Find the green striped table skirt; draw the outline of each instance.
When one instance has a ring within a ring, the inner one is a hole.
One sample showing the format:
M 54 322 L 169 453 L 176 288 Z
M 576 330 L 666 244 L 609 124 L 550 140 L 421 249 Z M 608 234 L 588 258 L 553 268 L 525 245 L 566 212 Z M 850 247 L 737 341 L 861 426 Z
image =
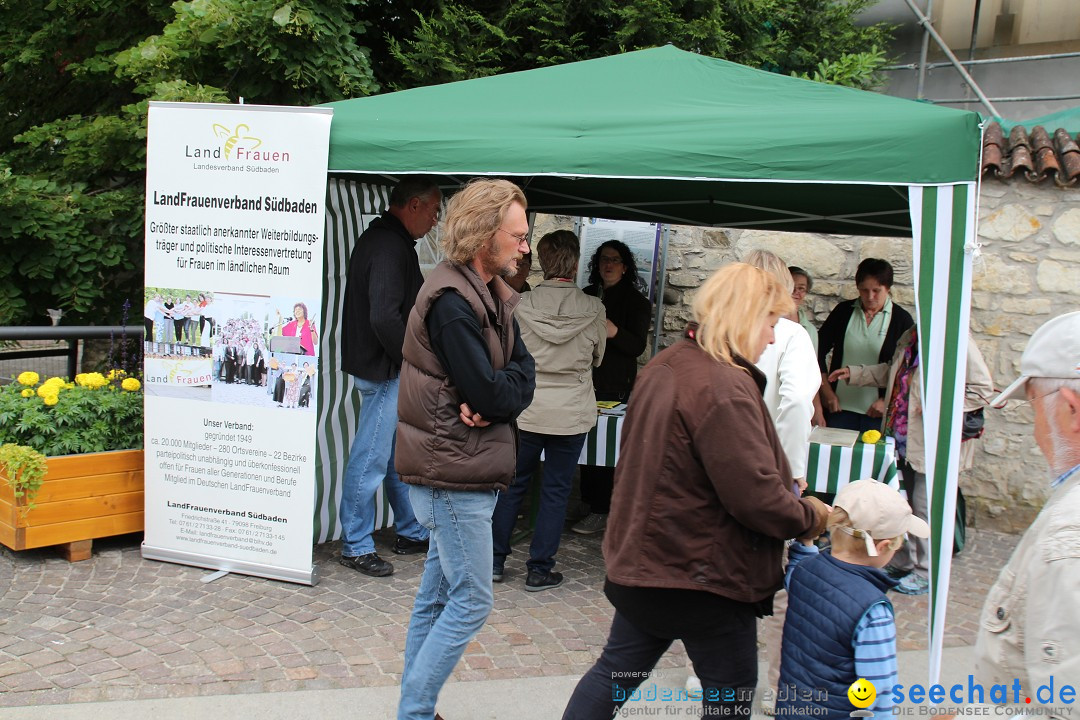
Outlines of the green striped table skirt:
M 821 493 L 835 493 L 851 482 L 859 479 L 874 478 L 900 490 L 895 454 L 895 447 L 893 438 L 886 438 L 885 443 L 869 445 L 858 441 L 852 448 L 839 446 L 810 443 L 807 470 L 808 490 Z
M 579 465 L 590 465 L 615 467 L 619 456 L 621 427 L 625 416 L 598 415 L 596 426 L 589 432 L 578 462 Z

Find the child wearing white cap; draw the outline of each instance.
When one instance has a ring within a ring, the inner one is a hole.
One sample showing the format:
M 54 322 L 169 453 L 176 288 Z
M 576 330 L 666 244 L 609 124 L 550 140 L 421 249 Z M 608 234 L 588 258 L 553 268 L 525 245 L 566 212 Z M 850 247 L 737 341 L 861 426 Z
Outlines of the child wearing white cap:
M 873 479 L 864 479 L 846 485 L 837 495 L 828 525 L 833 546 L 819 555 L 813 545 L 792 546 L 788 576 L 788 605 L 783 633 L 780 680 L 776 704 L 777 717 L 798 715 L 846 719 L 854 708 L 846 692 L 861 677 L 874 685 L 878 696 L 870 709 L 881 720 L 891 715 L 891 690 L 897 679 L 894 613 L 885 593 L 898 583 L 882 570 L 903 543 L 905 533 L 928 538 L 930 530 L 926 522 L 913 515 L 910 506 L 896 490 Z

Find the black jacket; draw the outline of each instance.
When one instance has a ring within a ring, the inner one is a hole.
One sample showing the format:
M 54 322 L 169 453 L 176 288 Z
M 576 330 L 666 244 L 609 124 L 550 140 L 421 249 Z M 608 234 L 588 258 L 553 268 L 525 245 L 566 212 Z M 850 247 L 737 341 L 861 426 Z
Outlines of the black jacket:
M 843 367 L 843 350 L 846 331 L 852 315 L 860 306 L 858 300 L 845 300 L 835 306 L 819 330 L 819 345 L 818 350 L 820 370 L 824 373 Z M 890 363 L 898 341 L 904 332 L 915 324 L 914 318 L 893 300 L 891 315 L 886 333 L 879 352 L 879 363 Z M 832 358 L 827 370 L 826 358 L 831 349 Z M 879 396 L 884 397 L 885 388 L 879 388 Z M 835 390 L 836 382 L 830 385 Z
M 635 288 L 631 279 L 625 278 L 607 290 L 602 290 L 601 285 L 591 285 L 585 288 L 584 293 L 600 298 L 605 308 L 607 318 L 619 329 L 614 338 L 608 338 L 602 363 L 593 370 L 594 389 L 598 398 L 626 400 L 634 384 L 637 372 L 637 360 L 646 347 L 651 316 L 651 302 Z
M 416 242 L 397 218 L 388 212 L 375 220 L 357 240 L 350 259 L 344 301 L 342 329 L 342 368 L 348 373 L 373 382 L 381 382 L 397 377 L 400 371 L 406 324 L 423 280 L 415 247 Z

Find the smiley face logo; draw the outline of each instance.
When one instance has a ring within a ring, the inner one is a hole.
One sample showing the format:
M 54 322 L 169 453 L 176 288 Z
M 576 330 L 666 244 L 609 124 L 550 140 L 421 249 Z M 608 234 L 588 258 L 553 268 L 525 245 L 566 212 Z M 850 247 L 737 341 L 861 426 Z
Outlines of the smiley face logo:
M 860 678 L 848 688 L 848 698 L 852 705 L 857 708 L 866 708 L 872 705 L 876 698 L 876 689 L 873 684 L 862 678 Z

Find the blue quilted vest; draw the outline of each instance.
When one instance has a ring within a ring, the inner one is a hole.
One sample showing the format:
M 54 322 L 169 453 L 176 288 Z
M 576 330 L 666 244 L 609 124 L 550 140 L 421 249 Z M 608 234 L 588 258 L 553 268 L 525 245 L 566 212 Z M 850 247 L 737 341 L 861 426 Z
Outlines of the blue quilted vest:
M 847 695 L 848 688 L 856 679 L 853 641 L 855 628 L 868 610 L 877 603 L 890 604 L 884 592 L 898 584 L 879 569 L 838 561 L 828 551 L 804 561 L 793 571 L 788 588 L 788 604 L 783 632 L 780 679 L 776 704 L 778 717 L 807 717 L 846 720 L 854 709 Z

